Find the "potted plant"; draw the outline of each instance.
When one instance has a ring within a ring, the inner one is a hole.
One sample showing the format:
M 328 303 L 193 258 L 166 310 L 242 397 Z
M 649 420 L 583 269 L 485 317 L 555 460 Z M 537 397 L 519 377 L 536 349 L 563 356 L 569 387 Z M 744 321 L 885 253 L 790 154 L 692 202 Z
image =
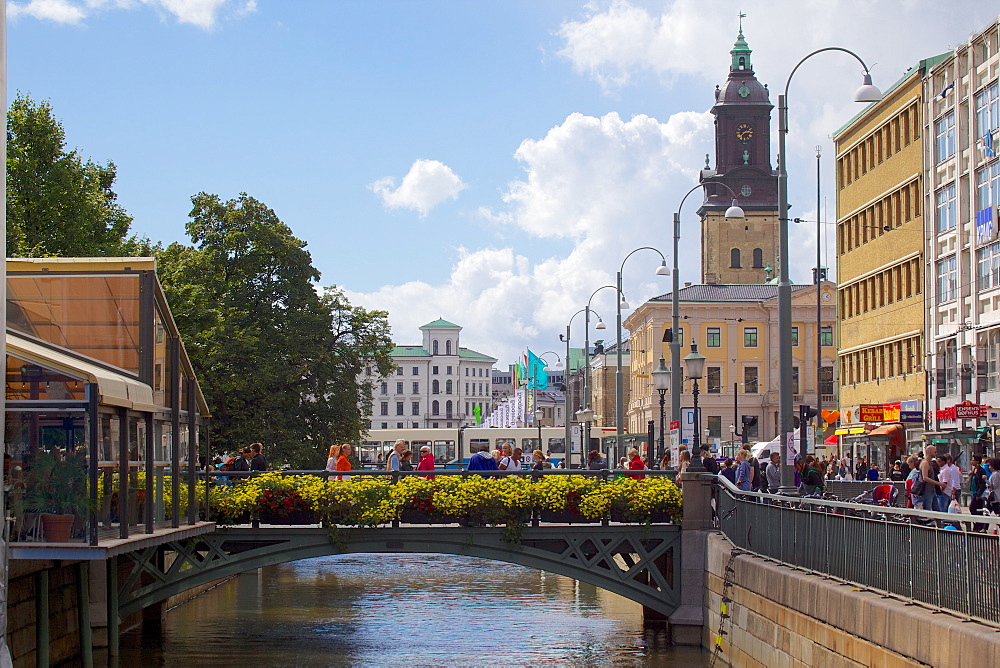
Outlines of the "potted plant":
M 25 507 L 40 514 L 46 542 L 68 542 L 76 517 L 86 515 L 91 507 L 88 490 L 86 453 L 66 453 L 62 456 L 45 451 L 39 451 L 35 456 L 25 480 Z

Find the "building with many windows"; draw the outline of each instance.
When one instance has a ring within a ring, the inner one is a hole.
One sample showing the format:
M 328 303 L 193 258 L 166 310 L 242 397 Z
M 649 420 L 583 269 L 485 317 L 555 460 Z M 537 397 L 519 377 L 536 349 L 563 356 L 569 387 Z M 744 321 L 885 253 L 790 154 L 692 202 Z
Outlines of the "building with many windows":
M 927 224 L 926 269 L 928 276 L 928 310 L 926 318 L 927 360 L 930 371 L 928 401 L 933 430 L 951 431 L 985 425 L 985 417 L 960 419 L 954 407 L 965 402 L 983 406 L 1000 406 L 998 379 L 1000 352 L 1000 244 L 997 207 L 1000 202 L 1000 162 L 997 144 L 1000 139 L 1000 39 L 997 21 L 928 68 L 923 84 L 924 133 L 933 140 L 924 143 L 925 208 L 935 210 L 934 224 Z
M 440 318 L 421 327 L 422 345 L 396 346 L 391 353 L 396 368 L 391 376 L 371 379 L 374 383 L 371 429 L 434 428 L 452 428 L 475 423 L 475 407 L 479 407 L 482 417 L 488 415 L 493 405 L 493 367 L 497 359 L 460 346 L 460 326 Z
M 703 435 L 711 442 L 732 440 L 731 426 L 739 434 L 744 416 L 757 418 L 756 424 L 748 429 L 747 440 L 769 440 L 778 433 L 779 376 L 778 353 L 777 284 L 739 285 L 708 284 L 684 286 L 678 295 L 682 317 L 679 333 L 682 357 L 690 353 L 692 341 L 698 343 L 698 351 L 706 357 L 704 376 L 699 385 Z M 834 365 L 836 358 L 833 329 L 835 320 L 834 285 L 826 280 L 819 287 L 823 304 L 821 322 L 816 323 L 816 285 L 792 285 L 793 391 L 794 403 L 816 405 L 817 391 L 823 395 L 823 403 L 830 408 L 834 401 Z M 624 323 L 631 333 L 630 348 L 632 393 L 626 409 L 629 433 L 643 432 L 649 420 L 659 421 L 659 397 L 650 375 L 662 355 L 670 368 L 670 345 L 663 341 L 665 330 L 671 327 L 671 293 L 652 299 L 636 308 Z M 683 382 L 681 407 L 691 407 L 693 383 Z M 665 394 L 666 420 L 670 421 L 670 390 Z M 816 337 L 821 338 L 822 358 L 818 365 Z
M 956 228 L 955 182 L 945 183 L 925 205 L 923 168 L 925 127 L 923 79 L 928 70 L 945 56 L 921 61 L 885 92 L 882 100 L 871 105 L 835 133 L 836 171 L 839 403 L 844 424 L 861 422 L 859 407 L 881 405 L 885 421 L 898 421 L 900 407 L 905 406 L 915 423 L 910 438 L 919 440 L 926 384 L 924 369 L 925 265 L 924 228 L 930 222 L 943 234 Z M 880 414 L 868 408 L 868 417 Z

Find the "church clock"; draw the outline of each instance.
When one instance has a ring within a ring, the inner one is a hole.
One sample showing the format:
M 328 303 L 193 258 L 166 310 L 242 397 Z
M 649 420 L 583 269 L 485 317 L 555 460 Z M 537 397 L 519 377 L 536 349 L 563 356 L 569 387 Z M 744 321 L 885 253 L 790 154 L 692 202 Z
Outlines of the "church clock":
M 744 143 L 748 142 L 753 137 L 754 131 L 752 126 L 746 123 L 738 125 L 735 133 L 738 140 Z

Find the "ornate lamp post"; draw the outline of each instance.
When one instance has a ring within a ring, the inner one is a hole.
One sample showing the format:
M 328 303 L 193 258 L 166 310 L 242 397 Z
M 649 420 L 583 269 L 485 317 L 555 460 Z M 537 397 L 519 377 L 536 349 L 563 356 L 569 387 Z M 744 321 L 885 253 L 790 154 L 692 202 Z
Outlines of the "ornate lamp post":
M 662 462 L 664 456 L 665 440 L 664 442 L 665 424 L 665 394 L 670 385 L 671 375 L 670 371 L 665 365 L 665 358 L 661 355 L 659 362 L 659 366 L 651 372 L 654 387 L 659 395 L 659 429 L 657 462 Z
M 622 290 L 622 274 L 626 262 L 634 254 L 642 250 L 652 250 L 661 256 L 661 264 L 655 271 L 655 275 L 660 276 L 670 275 L 670 271 L 666 265 L 665 256 L 658 249 L 651 247 L 640 247 L 630 252 L 623 261 L 617 274 L 617 289 L 621 296 L 616 311 L 617 316 L 616 323 L 616 423 L 616 457 L 622 456 L 624 444 L 624 405 L 622 367 L 622 311 L 630 308 L 624 297 Z
M 693 442 L 691 464 L 687 471 L 696 472 L 701 472 L 705 471 L 700 455 L 701 447 L 701 424 L 698 404 L 699 390 L 698 381 L 702 376 L 706 357 L 698 352 L 696 343 L 692 340 L 690 353 L 684 358 L 685 369 L 687 377 L 693 380 L 693 407 L 694 411 Z
M 882 93 L 873 85 L 869 69 L 862 59 L 852 51 L 841 47 L 825 47 L 812 52 L 798 62 L 789 75 L 784 88 L 784 94 L 778 96 L 778 177 L 779 248 L 778 319 L 779 341 L 779 428 L 781 459 L 780 468 L 781 480 L 779 494 L 795 494 L 793 467 L 788 461 L 788 435 L 793 430 L 792 356 L 792 331 L 791 286 L 789 279 L 789 241 L 786 154 L 786 136 L 788 132 L 788 113 L 787 98 L 791 79 L 800 66 L 811 57 L 826 51 L 839 51 L 854 57 L 863 67 L 863 84 L 855 92 L 854 101 L 864 103 L 880 101 Z

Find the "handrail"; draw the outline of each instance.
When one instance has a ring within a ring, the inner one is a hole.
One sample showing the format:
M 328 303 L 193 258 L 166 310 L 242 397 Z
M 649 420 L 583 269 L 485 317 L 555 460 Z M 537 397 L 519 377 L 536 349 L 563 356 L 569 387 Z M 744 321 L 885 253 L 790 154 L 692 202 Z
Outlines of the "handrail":
M 583 469 L 549 469 L 537 470 L 529 469 L 507 470 L 475 470 L 450 468 L 446 469 L 396 471 L 381 469 L 367 469 L 343 471 L 313 470 L 233 471 L 198 471 L 199 477 L 217 477 L 250 478 L 267 473 L 277 473 L 281 475 L 314 475 L 322 477 L 333 476 L 376 476 L 381 477 L 397 475 L 402 476 L 446 476 L 455 475 L 464 476 L 481 474 L 500 477 L 511 475 L 552 475 L 556 476 L 581 475 L 588 477 L 608 477 L 620 475 L 638 475 L 652 477 L 665 477 L 674 478 L 678 471 L 664 470 L 601 469 L 597 470 Z

